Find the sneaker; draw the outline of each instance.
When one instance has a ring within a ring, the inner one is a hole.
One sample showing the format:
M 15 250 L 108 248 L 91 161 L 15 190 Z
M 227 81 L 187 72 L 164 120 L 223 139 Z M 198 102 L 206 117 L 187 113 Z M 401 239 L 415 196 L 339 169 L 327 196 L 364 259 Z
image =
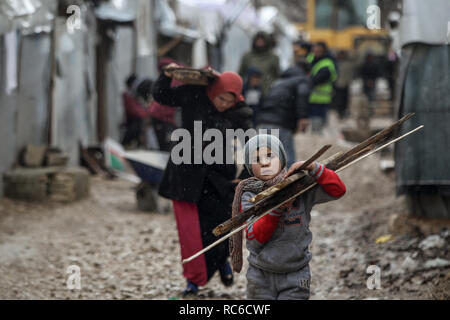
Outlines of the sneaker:
M 221 281 L 227 288 L 233 284 L 234 280 L 232 269 L 228 261 L 219 269 Z
M 191 296 L 196 296 L 198 292 L 198 286 L 195 284 L 189 281 L 188 281 L 186 289 L 182 292 L 182 296 L 184 297 Z

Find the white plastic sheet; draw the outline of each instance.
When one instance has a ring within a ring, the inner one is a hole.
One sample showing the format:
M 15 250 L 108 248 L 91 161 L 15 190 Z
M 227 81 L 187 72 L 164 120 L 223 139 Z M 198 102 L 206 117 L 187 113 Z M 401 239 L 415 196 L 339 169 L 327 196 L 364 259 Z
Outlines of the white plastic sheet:
M 407 45 L 408 43 L 419 42 L 427 44 L 450 44 L 450 0 L 433 0 L 429 1 L 417 0 L 403 0 L 403 13 L 400 22 L 400 38 L 401 46 Z

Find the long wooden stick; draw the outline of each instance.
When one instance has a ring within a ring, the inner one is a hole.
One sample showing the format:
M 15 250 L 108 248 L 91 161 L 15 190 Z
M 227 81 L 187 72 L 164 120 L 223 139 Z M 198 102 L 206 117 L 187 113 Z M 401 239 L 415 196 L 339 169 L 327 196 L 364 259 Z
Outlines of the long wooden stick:
M 188 258 L 183 260 L 181 264 L 184 264 L 191 261 L 202 254 L 208 251 L 215 246 L 229 238 L 236 233 L 241 231 L 246 227 L 251 225 L 261 218 L 269 213 L 273 210 L 282 205 L 296 198 L 312 188 L 317 185 L 317 183 L 313 183 L 305 189 L 291 197 L 287 199 L 283 202 L 272 208 L 268 210 L 263 214 L 258 216 L 254 216 L 251 220 L 237 228 L 200 251 Z M 388 142 L 383 145 L 353 161 L 335 171 L 339 172 L 358 162 L 375 153 L 398 141 L 415 132 L 425 127 L 422 125 L 397 138 Z
M 332 145 L 326 145 L 323 147 L 311 157 L 302 164 L 299 168 L 295 170 L 293 175 L 291 175 L 283 181 L 261 192 L 249 200 L 249 202 L 254 203 L 258 202 L 276 192 L 283 189 L 291 183 L 299 179 L 305 175 L 301 172 L 315 161 L 327 151 Z

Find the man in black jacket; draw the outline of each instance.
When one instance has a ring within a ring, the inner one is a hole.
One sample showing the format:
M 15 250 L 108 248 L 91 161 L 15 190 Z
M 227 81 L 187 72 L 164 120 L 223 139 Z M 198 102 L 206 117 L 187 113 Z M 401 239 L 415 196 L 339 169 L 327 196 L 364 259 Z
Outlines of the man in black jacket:
M 297 131 L 304 132 L 308 124 L 308 99 L 310 92 L 310 87 L 308 78 L 302 68 L 298 66 L 292 66 L 282 73 L 281 78 L 275 81 L 272 85 L 266 98 L 264 99 L 256 120 L 258 129 L 279 129 L 279 137 L 285 148 L 287 155 L 287 167 L 290 167 L 296 160 L 293 135 Z

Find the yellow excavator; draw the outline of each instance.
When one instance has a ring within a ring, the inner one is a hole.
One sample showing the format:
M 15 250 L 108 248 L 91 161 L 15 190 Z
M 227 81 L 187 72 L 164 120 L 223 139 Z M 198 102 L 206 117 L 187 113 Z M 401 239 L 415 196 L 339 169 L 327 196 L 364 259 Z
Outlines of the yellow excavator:
M 333 51 L 345 50 L 355 57 L 362 57 L 369 51 L 377 56 L 385 55 L 389 46 L 389 36 L 387 30 L 381 27 L 380 22 L 380 11 L 376 0 L 307 0 L 307 22 L 297 24 L 298 29 L 305 39 L 311 42 L 324 41 L 329 47 Z

